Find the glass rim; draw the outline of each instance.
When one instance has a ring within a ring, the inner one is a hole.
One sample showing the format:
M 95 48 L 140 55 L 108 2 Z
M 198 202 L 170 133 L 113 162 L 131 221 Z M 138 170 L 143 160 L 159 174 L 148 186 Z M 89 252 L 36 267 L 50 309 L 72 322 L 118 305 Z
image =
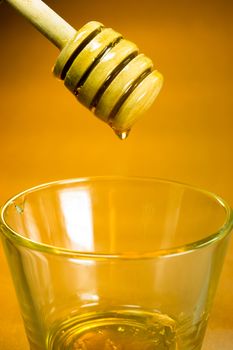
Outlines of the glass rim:
M 145 259 L 190 253 L 195 250 L 211 245 L 227 236 L 231 231 L 233 227 L 233 211 L 226 201 L 219 196 L 207 190 L 202 189 L 196 186 L 177 181 L 154 177 L 132 176 L 108 176 L 94 176 L 75 178 L 53 181 L 41 184 L 22 191 L 8 199 L 0 209 L 0 222 L 3 234 L 11 241 L 21 246 L 37 251 L 78 259 L 98 260 L 103 259 Z M 225 210 L 225 220 L 221 227 L 215 232 L 201 239 L 182 245 L 166 249 L 158 249 L 145 253 L 117 253 L 83 252 L 78 250 L 74 250 L 52 245 L 34 241 L 13 230 L 7 223 L 4 217 L 5 212 L 7 209 L 14 201 L 22 196 L 45 188 L 76 183 L 84 183 L 93 182 L 96 181 L 131 181 L 150 182 L 168 184 L 179 186 L 198 192 L 214 200 Z

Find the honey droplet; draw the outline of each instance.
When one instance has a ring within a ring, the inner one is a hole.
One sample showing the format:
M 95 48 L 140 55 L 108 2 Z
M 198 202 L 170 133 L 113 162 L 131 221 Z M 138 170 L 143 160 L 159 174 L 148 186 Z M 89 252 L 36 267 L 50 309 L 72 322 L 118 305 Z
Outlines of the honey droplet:
M 128 136 L 129 135 L 130 129 L 122 131 L 123 130 L 117 130 L 113 129 L 115 133 L 121 140 L 125 140 Z

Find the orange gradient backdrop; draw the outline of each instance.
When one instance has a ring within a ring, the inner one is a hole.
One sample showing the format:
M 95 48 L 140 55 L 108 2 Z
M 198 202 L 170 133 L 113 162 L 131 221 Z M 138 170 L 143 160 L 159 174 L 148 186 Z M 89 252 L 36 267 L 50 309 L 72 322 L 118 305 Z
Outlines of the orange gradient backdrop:
M 90 20 L 97 20 L 122 33 L 126 38 L 135 42 L 143 53 L 152 58 L 157 69 L 163 73 L 165 81 L 163 89 L 154 105 L 136 125 L 126 141 L 120 141 L 107 126 L 80 105 L 63 84 L 54 78 L 51 72 L 59 51 L 4 1 L 0 6 L 0 100 L 0 143 L 1 147 L 0 196 L 1 203 L 14 193 L 43 182 L 73 177 L 113 174 L 162 177 L 191 183 L 219 194 L 233 206 L 233 16 L 233 3 L 229 0 L 186 1 L 126 0 L 72 1 L 67 0 L 53 1 L 49 0 L 48 4 L 77 29 Z M 230 245 L 209 327 L 204 350 L 230 350 L 233 343 L 233 244 Z M 0 350 L 26 350 L 26 342 L 14 292 L 3 253 L 0 247 Z

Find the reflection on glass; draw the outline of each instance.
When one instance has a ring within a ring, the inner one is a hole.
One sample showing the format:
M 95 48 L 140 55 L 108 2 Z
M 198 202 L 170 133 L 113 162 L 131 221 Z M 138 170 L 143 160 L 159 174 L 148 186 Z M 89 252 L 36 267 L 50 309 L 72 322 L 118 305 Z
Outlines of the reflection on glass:
M 93 224 L 92 211 L 91 200 L 89 194 L 86 190 L 79 189 L 78 191 L 69 191 L 65 190 L 60 193 L 60 201 L 64 217 L 67 234 L 73 243 L 79 244 L 77 248 L 81 251 L 92 251 L 94 247 L 93 234 Z

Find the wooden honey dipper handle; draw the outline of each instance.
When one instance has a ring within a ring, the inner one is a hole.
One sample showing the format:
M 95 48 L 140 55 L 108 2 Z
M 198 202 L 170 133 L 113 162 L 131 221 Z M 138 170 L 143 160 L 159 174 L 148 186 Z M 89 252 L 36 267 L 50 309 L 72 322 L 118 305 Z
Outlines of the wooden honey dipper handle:
M 36 28 L 56 46 L 61 50 L 69 40 L 75 35 L 76 31 L 73 27 L 68 24 L 68 23 L 49 7 L 45 3 L 40 0 L 6 0 L 6 1 L 33 24 Z
M 134 123 L 151 105 L 161 89 L 163 80 L 162 76 L 157 70 L 153 70 L 153 62 L 143 54 L 139 54 L 138 49 L 135 44 L 123 38 L 121 34 L 110 28 L 106 28 L 103 24 L 93 21 L 88 23 L 77 31 L 45 4 L 40 0 L 5 0 L 26 18 L 46 37 L 61 50 L 54 67 L 54 75 L 64 81 L 65 86 L 73 93 L 82 104 L 88 108 L 100 119 L 109 125 L 121 139 L 125 138 Z

